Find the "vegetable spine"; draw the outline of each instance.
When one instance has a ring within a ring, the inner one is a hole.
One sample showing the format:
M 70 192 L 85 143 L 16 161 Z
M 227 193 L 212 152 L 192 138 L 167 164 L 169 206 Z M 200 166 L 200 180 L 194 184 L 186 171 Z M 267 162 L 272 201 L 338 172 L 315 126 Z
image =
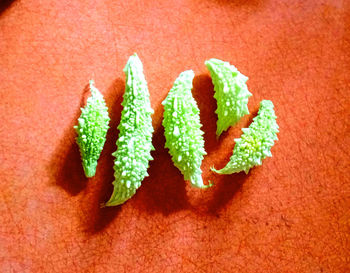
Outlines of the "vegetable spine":
M 90 90 L 92 95 L 88 98 L 85 108 L 81 108 L 81 115 L 78 120 L 78 125 L 74 127 L 78 135 L 76 141 L 80 149 L 83 167 L 86 177 L 93 177 L 96 172 L 97 163 L 106 140 L 106 136 L 109 126 L 108 126 L 110 119 L 108 115 L 108 109 L 102 95 L 94 85 L 94 81 L 90 79 Z
M 148 87 L 143 72 L 143 66 L 136 53 L 129 58 L 124 70 L 126 77 L 126 82 L 125 91 L 122 104 L 123 108 L 121 115 L 121 120 L 118 127 L 119 135 L 116 145 L 118 149 L 112 154 L 115 157 L 114 170 L 115 181 L 113 182 L 114 188 L 111 198 L 105 205 L 108 206 L 114 206 L 122 204 L 133 196 L 141 185 L 142 180 L 148 175 L 147 170 L 149 166 L 149 161 L 153 159 L 150 153 L 154 148 L 152 144 L 152 137 L 153 131 L 151 115 L 153 111 L 150 104 Z
M 215 92 L 214 97 L 217 101 L 217 108 L 216 112 L 218 116 L 216 136 L 219 137 L 221 133 L 238 122 L 240 118 L 249 113 L 247 105 L 249 97 L 252 95 L 248 90 L 246 83 L 248 78 L 239 72 L 234 66 L 229 63 L 214 58 L 204 62 L 210 72 Z
M 200 128 L 201 126 L 198 106 L 191 93 L 192 85 L 192 81 L 194 77 L 194 73 L 191 69 L 187 71 L 182 72 L 176 80 L 172 88 L 169 92 L 166 98 L 162 103 L 164 106 L 164 118 L 162 123 L 165 130 L 165 136 L 166 140 L 165 147 L 168 148 L 174 164 L 181 172 L 184 176 L 184 180 L 189 180 L 192 186 L 200 188 L 205 188 L 209 185 L 204 185 L 201 174 L 202 172 L 200 168 L 203 158 L 206 153 L 204 149 L 204 145 L 203 132 Z
M 238 139 L 235 139 L 236 144 L 232 155 L 229 162 L 223 169 L 219 170 L 212 168 L 212 171 L 221 174 L 230 174 L 242 171 L 248 173 L 251 168 L 257 165 L 262 165 L 262 160 L 268 157 L 272 157 L 271 150 L 275 140 L 278 140 L 277 135 L 279 131 L 274 110 L 274 106 L 272 102 L 268 100 L 263 100 L 260 104 L 260 108 L 257 116 L 253 120 L 252 124 L 247 128 L 242 129 L 243 133 L 242 137 Z

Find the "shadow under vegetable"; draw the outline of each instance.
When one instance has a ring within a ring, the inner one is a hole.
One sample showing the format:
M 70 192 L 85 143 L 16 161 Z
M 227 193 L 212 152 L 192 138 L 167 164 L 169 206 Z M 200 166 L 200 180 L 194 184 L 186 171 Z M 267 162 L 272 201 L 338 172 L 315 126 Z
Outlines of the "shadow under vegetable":
M 74 117 L 69 126 L 69 127 L 65 129 L 64 135 L 56 149 L 50 163 L 50 169 L 53 170 L 54 184 L 64 189 L 68 193 L 73 196 L 77 195 L 79 193 L 86 187 L 87 183 L 87 179 L 85 176 L 83 169 L 78 145 L 77 145 L 75 140 L 76 136 L 75 128 L 74 130 L 73 126 L 77 124 L 77 121 L 81 113 L 80 108 L 84 106 L 85 97 L 89 91 L 89 87 L 90 86 L 86 85 L 82 92 L 82 98 L 79 106 L 75 113 Z

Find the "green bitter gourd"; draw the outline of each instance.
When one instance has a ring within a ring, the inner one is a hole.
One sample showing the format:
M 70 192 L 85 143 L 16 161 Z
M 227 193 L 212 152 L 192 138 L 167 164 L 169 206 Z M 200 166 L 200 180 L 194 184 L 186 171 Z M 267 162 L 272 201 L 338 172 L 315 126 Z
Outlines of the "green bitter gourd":
M 201 188 L 206 188 L 210 185 L 204 185 L 201 174 L 202 172 L 200 168 L 203 157 L 206 153 L 204 147 L 203 131 L 200 128 L 201 126 L 198 106 L 191 93 L 192 85 L 192 81 L 194 77 L 194 73 L 191 69 L 187 71 L 182 72 L 176 80 L 172 88 L 169 92 L 166 98 L 162 103 L 164 106 L 164 118 L 162 123 L 165 130 L 165 136 L 166 140 L 165 147 L 168 148 L 174 164 L 181 172 L 184 176 L 184 180 L 189 180 L 193 186 Z
M 154 148 L 152 144 L 152 137 L 153 131 L 151 115 L 154 112 L 150 104 L 148 87 L 143 72 L 143 65 L 136 53 L 129 58 L 124 70 L 126 77 L 126 82 L 125 91 L 122 104 L 123 108 L 121 115 L 121 120 L 118 127 L 119 135 L 116 145 L 118 149 L 112 154 L 115 157 L 114 170 L 115 181 L 113 183 L 114 189 L 109 201 L 104 205 L 109 206 L 115 206 L 123 203 L 132 197 L 140 186 L 143 179 L 148 175 L 147 170 L 149 166 L 149 161 L 153 159 L 150 153 Z
M 106 136 L 109 126 L 108 126 L 110 119 L 108 115 L 108 109 L 102 95 L 94 85 L 94 81 L 92 79 L 89 84 L 90 86 L 91 96 L 87 100 L 86 108 L 81 108 L 81 115 L 78 120 L 78 125 L 74 127 L 78 135 L 76 139 L 77 144 L 79 145 L 83 168 L 85 173 L 86 177 L 93 177 L 96 172 L 97 163 L 106 140 Z
M 217 101 L 217 108 L 216 112 L 218 116 L 216 136 L 219 137 L 223 131 L 227 130 L 231 126 L 237 123 L 240 119 L 240 118 L 249 113 L 247 105 L 249 97 L 252 95 L 248 90 L 246 83 L 248 78 L 239 72 L 234 66 L 229 63 L 214 58 L 204 62 L 210 72 L 215 92 L 214 97 Z
M 260 104 L 260 108 L 257 116 L 253 120 L 249 128 L 242 128 L 243 134 L 240 139 L 235 139 L 236 144 L 232 155 L 229 162 L 223 169 L 219 170 L 212 168 L 212 171 L 221 174 L 230 174 L 242 171 L 248 173 L 250 168 L 262 164 L 262 160 L 273 155 L 270 152 L 275 140 L 278 140 L 277 135 L 279 131 L 274 110 L 274 106 L 272 102 L 268 100 L 263 100 Z

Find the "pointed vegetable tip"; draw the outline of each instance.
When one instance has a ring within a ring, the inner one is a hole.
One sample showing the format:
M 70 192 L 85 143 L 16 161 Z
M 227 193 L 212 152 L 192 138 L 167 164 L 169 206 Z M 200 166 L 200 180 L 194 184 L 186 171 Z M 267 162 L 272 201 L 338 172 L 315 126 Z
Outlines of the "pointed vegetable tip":
M 209 184 L 205 185 L 203 182 L 203 180 L 201 174 L 200 174 L 193 176 L 190 180 L 191 186 L 202 189 L 206 189 L 211 187 L 212 186 L 214 185 L 209 181 Z
M 91 177 L 95 176 L 96 172 L 97 165 L 97 161 L 95 161 L 88 164 L 84 164 L 83 167 L 85 174 L 87 178 L 91 178 Z

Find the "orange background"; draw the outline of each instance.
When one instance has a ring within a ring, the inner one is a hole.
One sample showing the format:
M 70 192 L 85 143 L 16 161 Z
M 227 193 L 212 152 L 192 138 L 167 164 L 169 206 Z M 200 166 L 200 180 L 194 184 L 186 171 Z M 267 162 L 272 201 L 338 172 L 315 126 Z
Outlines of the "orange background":
M 0 272 L 350 272 L 349 101 L 349 8 L 348 1 L 290 1 L 226 0 L 102 1 L 18 0 L 2 2 L 0 18 L 0 199 Z M 123 69 L 129 56 L 135 52 L 141 57 L 150 92 L 155 132 L 153 142 L 156 149 L 149 171 L 150 175 L 132 199 L 120 207 L 100 209 L 98 204 L 107 201 L 112 191 L 113 171 L 113 157 L 124 89 Z M 207 190 L 192 189 L 173 165 L 164 144 L 161 104 L 179 73 L 188 69 L 195 70 L 193 94 L 199 105 L 208 155 L 202 163 L 203 179 L 216 185 Z M 241 136 L 241 128 L 249 125 L 262 99 L 269 99 L 274 102 L 280 128 L 279 140 L 272 150 L 273 155 L 246 175 L 242 173 L 226 176 L 215 175 L 208 170 L 210 166 L 223 167 L 231 155 L 235 138 Z M 248 77 L 248 88 L 253 94 L 248 105 L 251 113 L 215 141 L 216 117 L 212 83 L 203 61 L 213 57 L 229 61 Z M 83 90 L 91 77 L 106 98 L 111 118 L 107 141 L 99 162 L 96 176 L 88 181 L 84 177 L 73 128 L 88 93 Z

